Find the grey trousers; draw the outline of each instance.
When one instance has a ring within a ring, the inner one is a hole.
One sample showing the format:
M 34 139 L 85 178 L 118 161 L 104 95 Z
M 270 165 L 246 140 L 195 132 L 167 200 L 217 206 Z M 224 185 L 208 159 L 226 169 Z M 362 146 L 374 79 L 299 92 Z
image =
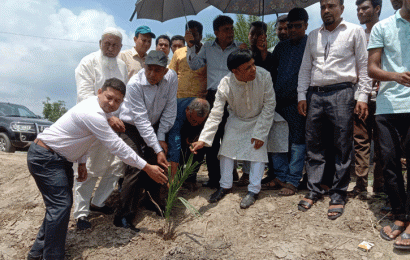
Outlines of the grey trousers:
M 42 195 L 46 209 L 45 217 L 29 254 L 34 257 L 42 255 L 44 259 L 51 259 L 55 260 L 64 259 L 66 238 L 71 208 L 73 201 L 73 195 L 72 191 L 73 185 L 73 164 L 69 162 L 63 157 L 34 143 L 30 147 L 27 156 L 27 161 L 29 170 L 33 177 Z
M 323 195 L 325 191 L 320 186 L 324 177 L 324 171 L 326 162 L 325 155 L 327 145 L 324 140 L 333 140 L 333 147 L 335 159 L 335 174 L 329 192 L 331 200 L 331 204 L 345 204 L 346 197 L 346 193 L 350 179 L 349 168 L 352 162 L 353 136 L 354 91 L 352 88 L 351 88 L 327 92 L 315 92 L 309 91 L 307 98 L 308 107 L 306 125 L 306 140 L 307 160 L 306 169 L 308 176 L 308 187 L 311 192 L 317 195 Z

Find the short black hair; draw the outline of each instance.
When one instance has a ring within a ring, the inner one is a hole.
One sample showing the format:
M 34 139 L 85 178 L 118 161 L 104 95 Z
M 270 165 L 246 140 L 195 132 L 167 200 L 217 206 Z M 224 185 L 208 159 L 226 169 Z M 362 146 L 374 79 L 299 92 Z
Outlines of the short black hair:
M 110 78 L 105 81 L 101 89 L 102 89 L 103 92 L 107 90 L 108 87 L 120 91 L 125 97 L 126 91 L 126 85 L 120 80 L 116 78 Z
M 287 21 L 290 22 L 300 21 L 302 20 L 306 23 L 308 22 L 309 18 L 307 11 L 303 8 L 300 8 L 296 7 L 289 11 L 287 18 Z
M 227 61 L 227 66 L 230 71 L 237 68 L 243 64 L 250 61 L 252 59 L 252 55 L 250 51 L 248 50 L 240 50 L 240 49 L 233 52 L 228 56 Z
M 259 21 L 254 21 L 256 22 L 252 22 L 250 26 L 250 28 L 254 27 L 258 28 L 262 28 L 266 35 L 267 31 L 267 24 L 265 22 Z
M 341 6 L 342 5 L 344 4 L 344 0 L 339 0 Z M 320 3 L 322 3 L 322 0 L 320 0 Z
M 177 40 L 181 40 L 185 46 L 185 40 L 183 36 L 179 35 L 174 35 L 171 39 L 171 47 L 173 42 L 173 41 Z
M 195 28 L 197 29 L 198 33 L 202 35 L 203 31 L 203 26 L 200 22 L 193 20 L 189 20 L 191 21 L 188 21 L 185 28 L 186 30 L 190 29 Z
M 171 45 L 171 41 L 169 37 L 170 36 L 165 35 L 161 35 L 157 37 L 156 40 L 156 47 L 158 44 L 160 39 L 164 39 L 168 40 L 170 47 Z
M 223 15 L 219 15 L 214 19 L 213 24 L 213 29 L 214 31 L 218 31 L 220 27 L 227 25 L 233 25 L 234 22 L 233 19 L 228 16 Z
M 275 24 L 275 29 L 279 23 L 286 22 L 288 21 L 288 15 L 284 14 L 286 15 L 282 15 L 278 17 Z
M 362 4 L 363 3 L 367 1 L 370 1 L 373 7 L 373 8 L 377 8 L 375 7 L 380 6 L 380 11 L 378 15 L 380 16 L 382 7 L 382 0 L 357 0 L 356 3 L 357 6 Z

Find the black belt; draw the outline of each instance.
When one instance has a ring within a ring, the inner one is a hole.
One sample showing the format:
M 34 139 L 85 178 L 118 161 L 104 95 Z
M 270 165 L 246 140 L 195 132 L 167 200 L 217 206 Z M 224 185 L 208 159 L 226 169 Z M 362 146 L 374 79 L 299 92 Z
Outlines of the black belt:
M 308 91 L 317 92 L 328 92 L 340 90 L 353 87 L 353 83 L 349 82 L 343 82 L 345 83 L 331 84 L 333 85 L 319 86 L 310 86 L 308 89 Z

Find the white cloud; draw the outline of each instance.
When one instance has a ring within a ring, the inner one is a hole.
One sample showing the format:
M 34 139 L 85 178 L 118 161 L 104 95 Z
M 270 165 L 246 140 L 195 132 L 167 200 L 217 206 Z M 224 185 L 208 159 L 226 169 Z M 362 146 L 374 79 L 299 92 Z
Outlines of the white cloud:
M 42 103 L 48 96 L 54 101 L 61 100 L 65 101 L 68 107 L 74 106 L 76 98 L 76 88 L 74 76 L 74 70 L 83 56 L 99 49 L 98 42 L 104 29 L 110 26 L 118 28 L 123 35 L 123 44 L 133 45 L 132 35 L 127 35 L 126 31 L 116 26 L 114 16 L 98 10 L 84 10 L 77 15 L 67 9 L 60 6 L 58 0 L 3 0 L 0 4 L 1 15 L 0 22 L 2 26 L 0 36 L 0 100 L 25 105 L 38 114 L 42 113 Z M 47 38 L 40 38 L 14 35 L 13 34 L 29 35 Z M 66 41 L 51 39 L 46 39 L 51 38 L 63 39 Z

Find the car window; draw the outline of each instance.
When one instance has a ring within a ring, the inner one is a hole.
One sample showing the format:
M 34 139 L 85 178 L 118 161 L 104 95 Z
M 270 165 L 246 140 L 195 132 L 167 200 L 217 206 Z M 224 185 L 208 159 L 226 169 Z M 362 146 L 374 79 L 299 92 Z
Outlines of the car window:
M 37 116 L 27 108 L 23 106 L 19 105 L 11 104 L 8 103 L 6 104 L 2 103 L 4 104 L 0 104 L 0 111 L 4 116 L 19 117 L 23 117 L 36 118 Z

